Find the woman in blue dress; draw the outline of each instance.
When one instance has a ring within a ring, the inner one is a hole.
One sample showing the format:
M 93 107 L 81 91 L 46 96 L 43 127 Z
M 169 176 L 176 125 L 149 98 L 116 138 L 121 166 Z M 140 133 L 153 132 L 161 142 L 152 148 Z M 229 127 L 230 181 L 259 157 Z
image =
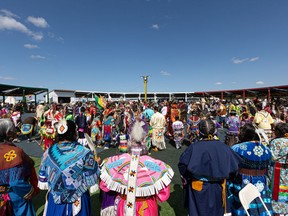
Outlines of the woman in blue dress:
M 240 130 L 239 140 L 242 142 L 231 147 L 233 151 L 237 153 L 243 160 L 240 164 L 238 173 L 228 182 L 228 188 L 229 200 L 231 208 L 232 215 L 246 215 L 245 211 L 242 206 L 239 199 L 238 195 L 239 191 L 249 183 L 251 183 L 257 187 L 265 204 L 269 210 L 272 215 L 271 199 L 268 193 L 267 178 L 267 169 L 272 157 L 270 149 L 261 143 L 260 138 L 260 132 L 252 124 L 246 123 Z M 257 199 L 250 204 L 250 210 L 249 208 L 250 215 L 261 215 L 263 216 L 267 214 L 260 200 Z
M 39 190 L 37 187 L 37 177 L 34 166 L 34 161 L 20 148 L 9 141 L 16 137 L 16 129 L 13 122 L 9 118 L 0 119 L 0 216 L 7 216 L 11 215 L 18 216 L 32 216 L 36 215 L 34 209 L 31 199 Z
M 91 193 L 97 192 L 98 188 L 97 180 L 99 172 L 98 164 L 94 159 L 93 153 L 87 148 L 80 144 L 76 140 L 76 126 L 73 121 L 62 119 L 56 127 L 57 129 L 57 143 L 50 147 L 43 155 L 39 172 L 39 184 L 40 189 L 48 189 L 47 198 L 43 215 L 66 216 L 90 216 L 91 214 L 90 196 L 89 189 Z
M 188 211 L 190 216 L 222 216 L 226 213 L 229 213 L 227 205 L 226 194 L 226 181 L 232 173 L 237 172 L 241 158 L 231 150 L 229 146 L 222 142 L 215 139 L 216 127 L 214 122 L 210 119 L 208 119 L 199 121 L 199 126 L 200 140 L 190 145 L 182 154 L 179 160 L 178 167 L 183 181 L 184 197 L 184 204 Z

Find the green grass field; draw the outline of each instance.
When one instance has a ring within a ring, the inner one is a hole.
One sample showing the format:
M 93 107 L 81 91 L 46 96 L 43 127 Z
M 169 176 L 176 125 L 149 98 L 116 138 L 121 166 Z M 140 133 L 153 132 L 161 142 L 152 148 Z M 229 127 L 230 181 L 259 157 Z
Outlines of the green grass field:
M 188 215 L 187 211 L 183 208 L 183 191 L 181 185 L 180 175 L 178 171 L 177 165 L 180 154 L 182 153 L 184 149 L 178 150 L 177 151 L 174 147 L 168 146 L 166 150 L 159 152 L 152 152 L 152 157 L 159 159 L 165 162 L 171 166 L 175 173 L 170 187 L 171 191 L 170 192 L 170 198 L 166 202 L 162 203 L 159 202 L 159 216 L 183 216 Z M 33 198 L 34 208 L 35 206 L 36 215 L 39 216 L 43 214 L 46 192 L 48 191 L 41 191 L 37 196 Z M 99 191 L 91 196 L 92 216 L 99 216 L 100 214 L 101 201 L 100 200 L 100 191 Z M 98 155 L 103 159 L 110 156 L 116 154 L 115 149 L 111 149 L 103 151 Z M 34 159 L 36 171 L 38 172 L 41 160 L 40 158 L 32 157 Z

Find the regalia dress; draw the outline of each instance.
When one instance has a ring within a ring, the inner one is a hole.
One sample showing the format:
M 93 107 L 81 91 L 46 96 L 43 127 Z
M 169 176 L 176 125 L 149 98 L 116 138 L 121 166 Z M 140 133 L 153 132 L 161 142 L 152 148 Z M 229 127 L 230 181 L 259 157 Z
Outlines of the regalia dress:
M 251 183 L 257 187 L 265 204 L 272 214 L 271 198 L 269 194 L 268 186 L 267 181 L 267 168 L 270 163 L 271 159 L 271 153 L 270 149 L 258 141 L 250 141 L 246 142 L 240 143 L 231 147 L 233 151 L 239 155 L 243 160 L 239 166 L 239 170 L 236 176 L 229 181 L 228 186 L 229 201 L 231 206 L 231 210 L 233 215 L 245 215 L 245 211 L 242 206 L 239 199 L 238 194 L 239 192 L 246 184 Z M 249 211 L 251 215 L 266 215 L 266 211 L 261 202 L 258 200 L 251 202 Z
M 192 113 L 192 116 L 190 118 L 189 117 L 187 121 L 188 127 L 188 136 L 191 143 L 194 142 L 198 141 L 199 137 L 199 130 L 198 125 L 201 119 L 200 118 L 196 113 Z
M 146 155 L 141 155 L 142 149 L 143 146 L 147 146 L 147 141 L 146 137 L 148 134 L 148 124 L 143 120 L 135 121 L 130 125 L 129 142 L 133 141 L 134 145 L 130 145 L 130 152 L 114 156 L 104 159 L 101 166 L 100 187 L 103 192 L 103 199 L 101 209 L 101 216 L 158 216 L 158 206 L 157 201 L 164 202 L 170 197 L 170 184 L 174 173 L 171 167 L 167 164 L 161 161 Z M 143 127 L 143 133 L 145 136 L 136 136 L 130 133 L 135 130 L 139 132 L 139 127 Z M 134 144 L 135 139 L 139 139 L 141 138 L 141 143 Z
M 48 189 L 47 199 L 45 206 L 44 215 L 50 216 L 51 215 L 59 216 L 64 215 L 75 216 L 73 215 L 82 216 L 91 215 L 90 196 L 88 189 L 92 192 L 94 192 L 98 189 L 97 180 L 99 172 L 98 164 L 94 159 L 93 153 L 87 148 L 76 142 L 63 142 L 59 144 L 55 144 L 46 151 L 43 155 L 39 172 L 39 188 L 43 190 Z
M 55 128 L 50 124 L 46 124 L 44 125 L 40 128 L 39 134 L 40 132 L 41 137 L 43 137 L 43 150 L 46 151 L 51 145 L 52 147 L 56 134 Z
M 102 133 L 100 129 L 101 127 L 102 129 L 102 124 L 100 119 L 99 117 L 95 117 L 92 122 L 91 125 L 92 126 L 91 133 L 91 138 L 93 142 L 99 144 L 101 142 L 102 138 Z
M 184 124 L 180 121 L 175 121 L 175 123 L 174 121 L 172 125 L 173 131 L 173 135 L 175 143 L 177 149 L 181 147 L 182 145 L 182 143 L 184 139 Z
M 158 216 L 158 208 L 157 201 L 164 202 L 170 197 L 170 184 L 174 173 L 171 167 L 163 162 L 146 155 L 140 156 L 137 159 L 137 165 L 130 172 L 131 162 L 135 160 L 135 155 L 126 153 L 121 155 L 113 156 L 104 160 L 102 166 L 100 178 L 101 178 L 100 189 L 106 193 L 104 201 L 102 205 L 101 215 L 118 216 L 124 216 L 129 214 L 125 214 L 126 208 L 129 208 L 130 204 L 135 205 L 134 214 L 136 216 Z M 128 186 L 130 178 L 135 178 L 135 185 L 133 188 Z M 129 201 L 129 194 L 134 192 L 135 203 Z
M 158 112 L 157 112 L 153 114 L 150 120 L 150 124 L 152 128 L 152 145 L 157 147 L 157 148 L 161 150 L 166 149 L 165 138 L 164 136 L 165 132 L 165 125 L 166 123 L 165 116 Z
M 118 134 L 116 137 L 116 142 L 117 142 L 119 146 L 118 147 L 119 152 L 122 153 L 127 153 L 127 142 L 129 138 L 129 135 L 127 134 Z
M 272 202 L 273 212 L 279 214 L 288 214 L 288 138 L 284 137 L 286 138 L 279 138 L 273 139 L 270 143 L 270 147 L 273 157 L 274 161 L 273 166 L 271 166 L 269 174 L 270 174 L 271 183 L 272 197 Z
M 103 126 L 102 124 L 103 129 L 102 134 L 103 134 L 102 138 L 105 142 L 110 143 L 111 143 L 113 135 L 113 127 L 115 126 L 114 121 L 114 119 L 112 115 L 111 115 L 107 116 L 107 117 L 103 119 Z
M 237 116 L 231 117 L 233 116 L 230 116 L 227 121 L 226 125 L 228 126 L 228 132 L 226 134 L 226 138 L 225 143 L 230 146 L 234 145 L 234 144 L 238 143 L 239 140 L 238 135 L 239 135 L 240 121 L 238 117 Z
M 180 157 L 178 165 L 179 170 L 184 183 L 183 182 L 184 196 L 184 207 L 188 209 L 189 216 L 219 216 L 229 212 L 229 208 L 226 201 L 226 179 L 228 179 L 230 175 L 238 170 L 238 165 L 242 159 L 230 149 L 230 147 L 218 140 L 202 140 L 192 144 L 184 151 Z
M 25 154 L 23 150 L 17 147 L 11 143 L 7 142 L 0 144 L 0 206 L 0 212 L 2 216 L 2 208 L 3 200 L 11 200 L 12 208 L 12 215 L 19 216 L 27 215 L 32 216 L 36 215 L 34 209 L 31 199 L 32 197 L 38 189 L 37 184 L 33 184 L 33 182 L 37 182 L 37 178 L 34 167 L 34 162 L 29 156 Z

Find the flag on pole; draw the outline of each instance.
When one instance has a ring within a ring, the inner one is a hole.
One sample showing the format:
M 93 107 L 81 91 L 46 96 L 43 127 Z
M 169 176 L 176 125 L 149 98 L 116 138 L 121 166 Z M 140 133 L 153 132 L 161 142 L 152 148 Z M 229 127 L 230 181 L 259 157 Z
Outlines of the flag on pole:
M 100 95 L 100 97 L 99 97 L 96 95 L 94 95 L 95 102 L 98 108 L 101 109 L 106 108 L 107 101 L 106 101 L 104 97 Z

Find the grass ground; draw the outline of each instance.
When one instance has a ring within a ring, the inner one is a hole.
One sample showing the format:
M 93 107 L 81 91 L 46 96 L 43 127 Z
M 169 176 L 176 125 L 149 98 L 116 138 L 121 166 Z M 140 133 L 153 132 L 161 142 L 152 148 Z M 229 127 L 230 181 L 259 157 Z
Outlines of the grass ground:
M 183 207 L 183 192 L 181 186 L 180 174 L 179 174 L 177 166 L 179 158 L 181 154 L 186 147 L 182 148 L 183 149 L 176 150 L 172 145 L 168 143 L 167 145 L 167 149 L 163 151 L 156 152 L 152 152 L 151 156 L 158 159 L 164 161 L 171 166 L 175 173 L 170 187 L 171 191 L 170 192 L 170 197 L 167 201 L 163 203 L 159 203 L 159 216 L 183 216 L 187 215 L 187 211 Z M 34 208 L 35 206 L 36 215 L 39 216 L 43 214 L 46 192 L 47 191 L 41 191 L 37 196 L 33 198 Z M 92 216 L 100 216 L 100 208 L 101 204 L 100 199 L 100 191 L 91 196 Z M 111 149 L 103 151 L 98 155 L 103 159 L 110 156 L 117 154 L 117 150 L 112 148 Z M 35 162 L 35 167 L 38 173 L 41 160 L 40 158 L 34 157 L 33 158 Z

